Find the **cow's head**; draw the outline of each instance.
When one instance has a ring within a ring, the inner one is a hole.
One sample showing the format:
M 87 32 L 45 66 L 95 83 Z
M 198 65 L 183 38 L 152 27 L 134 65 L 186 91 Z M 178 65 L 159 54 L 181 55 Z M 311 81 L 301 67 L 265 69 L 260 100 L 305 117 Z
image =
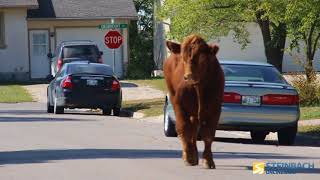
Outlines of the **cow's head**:
M 184 79 L 193 83 L 199 83 L 202 79 L 206 78 L 206 74 L 208 71 L 210 66 L 209 64 L 212 59 L 212 58 L 216 58 L 216 55 L 219 49 L 219 47 L 215 45 L 208 45 L 200 36 L 196 35 L 191 35 L 187 37 L 186 37 L 181 45 L 173 42 L 167 41 L 167 46 L 170 50 L 171 52 L 176 54 L 180 54 L 184 64 Z

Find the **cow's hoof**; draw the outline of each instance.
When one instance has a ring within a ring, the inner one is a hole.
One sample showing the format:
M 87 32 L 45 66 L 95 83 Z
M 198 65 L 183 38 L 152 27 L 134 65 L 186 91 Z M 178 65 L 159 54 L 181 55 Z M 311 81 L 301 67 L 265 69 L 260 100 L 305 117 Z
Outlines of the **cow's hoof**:
M 198 161 L 194 160 L 190 160 L 188 161 L 184 160 L 185 165 L 188 166 L 194 166 L 198 165 Z
M 194 166 L 199 164 L 199 160 L 197 156 L 194 157 L 190 156 L 189 156 L 185 153 L 183 153 L 183 160 L 186 166 Z
M 209 161 L 205 159 L 203 159 L 203 167 L 206 169 L 216 169 L 215 164 L 213 160 L 209 160 Z

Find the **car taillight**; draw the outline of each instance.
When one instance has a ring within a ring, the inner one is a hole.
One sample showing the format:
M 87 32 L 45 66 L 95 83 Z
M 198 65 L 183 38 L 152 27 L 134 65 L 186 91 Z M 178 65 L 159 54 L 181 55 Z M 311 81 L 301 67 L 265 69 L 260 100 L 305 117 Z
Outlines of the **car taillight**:
M 120 89 L 120 82 L 116 80 L 113 80 L 111 88 L 112 91 L 116 91 Z
M 240 103 L 241 101 L 241 95 L 237 93 L 231 92 L 225 92 L 224 95 L 224 103 Z
M 57 71 L 59 71 L 62 67 L 63 63 L 62 59 L 58 59 L 57 64 Z
M 298 105 L 299 103 L 299 96 L 297 95 L 292 95 L 274 94 L 267 94 L 269 95 L 264 95 L 262 98 L 262 104 L 269 105 Z
M 99 61 L 97 62 L 102 64 L 103 62 L 103 60 L 101 56 L 98 60 Z
M 67 76 L 63 81 L 62 83 L 62 87 L 68 89 L 74 88 L 73 87 L 73 85 L 71 76 Z

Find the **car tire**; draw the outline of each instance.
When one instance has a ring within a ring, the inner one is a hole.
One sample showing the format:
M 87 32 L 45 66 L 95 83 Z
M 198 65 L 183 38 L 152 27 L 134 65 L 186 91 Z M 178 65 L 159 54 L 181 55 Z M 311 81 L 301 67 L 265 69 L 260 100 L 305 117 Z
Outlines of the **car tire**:
M 289 127 L 288 127 L 281 129 L 277 132 L 278 136 L 278 139 L 279 145 L 292 145 L 294 144 L 297 132 L 297 123 L 296 125 Z
M 54 113 L 54 106 L 51 106 L 49 101 L 48 99 L 47 106 L 47 113 Z
M 102 110 L 102 114 L 105 115 L 110 116 L 111 114 L 111 109 L 109 108 L 103 108 Z
M 265 139 L 268 134 L 267 132 L 259 131 L 251 131 L 250 133 L 252 141 L 254 142 L 252 143 L 259 144 L 264 144 L 265 140 Z
M 57 99 L 55 96 L 54 101 L 54 114 L 63 114 L 64 112 L 64 107 L 62 106 L 57 106 Z
M 114 108 L 113 111 L 113 115 L 116 116 L 120 116 L 121 109 L 119 108 Z
M 177 137 L 177 133 L 176 130 L 175 125 L 172 121 L 170 117 L 167 113 L 166 110 L 167 112 L 167 101 L 165 102 L 164 111 L 164 133 L 166 137 Z
M 164 117 L 164 133 L 166 137 L 177 137 L 177 133 L 175 128 L 175 124 L 172 121 L 168 115 Z

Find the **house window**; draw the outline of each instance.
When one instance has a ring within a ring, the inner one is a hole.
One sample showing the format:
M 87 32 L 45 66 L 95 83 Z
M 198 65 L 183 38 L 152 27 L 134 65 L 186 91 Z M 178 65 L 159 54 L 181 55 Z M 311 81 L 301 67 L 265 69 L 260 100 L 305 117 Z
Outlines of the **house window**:
M 0 12 L 0 49 L 3 48 L 5 48 L 5 32 L 4 23 L 5 25 L 4 18 L 4 13 L 2 12 Z

